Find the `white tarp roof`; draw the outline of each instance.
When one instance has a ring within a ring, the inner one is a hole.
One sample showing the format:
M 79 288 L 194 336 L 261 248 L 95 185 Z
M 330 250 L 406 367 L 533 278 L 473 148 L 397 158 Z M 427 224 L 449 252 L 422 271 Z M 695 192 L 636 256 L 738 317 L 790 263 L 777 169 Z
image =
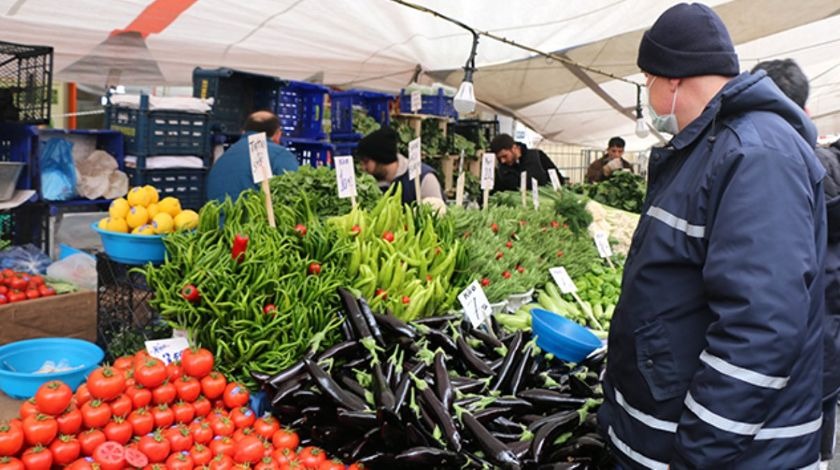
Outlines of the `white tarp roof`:
M 471 35 L 453 24 L 386 0 L 250 0 L 244 3 L 219 0 L 0 0 L 0 41 L 54 46 L 56 79 L 103 85 L 109 75 L 126 85 L 190 84 L 192 68 L 223 66 L 299 80 L 318 75 L 325 84 L 397 91 L 409 82 L 418 63 L 430 79 L 439 79 L 458 86 L 471 43 Z M 583 2 L 532 0 L 417 0 L 417 3 L 456 18 L 477 29 L 489 31 L 544 51 L 564 53 L 576 62 L 641 81 L 635 63 L 636 51 L 641 34 L 674 1 L 658 0 L 591 0 Z M 479 99 L 520 119 L 551 140 L 601 147 L 611 135 L 624 135 L 636 149 L 646 143 L 633 138 L 634 123 L 605 102 L 562 65 L 483 37 L 477 54 L 476 93 Z M 835 0 L 708 0 L 729 26 L 746 70 L 762 59 L 793 57 L 813 80 L 809 107 L 823 133 L 840 133 L 840 59 L 836 53 L 840 39 L 840 4 Z M 590 73 L 591 78 L 624 107 L 635 107 L 635 87 Z M 136 31 L 152 32 L 113 34 L 130 26 Z

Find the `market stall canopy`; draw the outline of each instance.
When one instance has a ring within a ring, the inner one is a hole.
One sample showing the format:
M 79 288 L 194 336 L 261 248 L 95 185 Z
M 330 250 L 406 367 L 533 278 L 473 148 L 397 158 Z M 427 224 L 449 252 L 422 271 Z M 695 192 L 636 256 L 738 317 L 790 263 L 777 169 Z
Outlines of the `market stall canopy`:
M 54 46 L 56 79 L 99 85 L 118 83 L 131 85 L 190 84 L 192 68 L 222 66 L 295 79 L 322 77 L 325 84 L 396 91 L 410 81 L 418 64 L 428 77 L 458 86 L 471 43 L 471 34 L 452 24 L 387 0 L 255 0 L 247 2 L 216 0 L 126 0 L 107 2 L 94 0 L 0 0 L 0 40 Z M 636 87 L 538 57 L 529 52 L 483 37 L 475 60 L 480 70 L 475 75 L 477 97 L 502 112 L 514 115 L 551 140 L 601 147 L 611 135 L 624 135 L 636 147 L 646 144 L 633 137 L 634 124 L 627 114 L 635 105 Z M 636 50 L 642 33 L 673 0 L 599 0 L 557 3 L 540 0 L 522 0 L 514 3 L 495 0 L 475 1 L 417 0 L 421 4 L 476 27 L 543 51 L 560 53 L 581 64 L 641 82 L 635 63 Z M 811 111 L 823 133 L 840 132 L 840 69 L 836 57 L 836 43 L 840 41 L 840 7 L 836 0 L 708 0 L 729 27 L 746 70 L 762 59 L 793 57 L 812 79 Z M 607 105 L 605 94 L 616 101 Z

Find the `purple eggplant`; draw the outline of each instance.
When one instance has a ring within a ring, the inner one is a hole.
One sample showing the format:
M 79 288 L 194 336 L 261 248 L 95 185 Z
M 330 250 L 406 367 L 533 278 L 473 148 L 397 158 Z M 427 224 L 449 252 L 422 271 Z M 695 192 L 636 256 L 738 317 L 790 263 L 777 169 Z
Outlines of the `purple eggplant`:
M 433 365 L 435 390 L 437 395 L 446 410 L 450 410 L 454 396 L 454 391 L 450 382 L 447 368 L 445 362 L 445 357 L 442 351 L 438 351 L 435 355 Z
M 395 460 L 397 464 L 416 466 L 446 468 L 457 468 L 464 464 L 465 460 L 462 456 L 456 453 L 449 451 L 431 447 L 415 447 L 406 450 L 395 456 Z
M 521 468 L 521 462 L 511 450 L 489 432 L 473 415 L 466 411 L 461 414 L 461 420 L 466 430 L 468 430 L 487 458 L 497 465 L 505 469 L 517 470 Z

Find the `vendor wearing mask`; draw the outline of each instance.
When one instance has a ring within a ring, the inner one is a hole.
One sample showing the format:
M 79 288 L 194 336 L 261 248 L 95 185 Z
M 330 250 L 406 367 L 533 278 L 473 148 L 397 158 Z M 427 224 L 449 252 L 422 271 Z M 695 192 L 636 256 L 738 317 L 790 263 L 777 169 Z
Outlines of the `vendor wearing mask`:
M 516 191 L 520 190 L 521 174 L 524 170 L 527 174 L 529 188 L 531 184 L 531 178 L 536 178 L 540 186 L 550 184 L 548 170 L 557 168 L 545 153 L 536 149 L 532 149 L 522 152 L 522 148 L 517 144 L 509 134 L 500 134 L 492 140 L 490 147 L 499 162 L 495 177 L 494 192 L 501 191 Z
M 390 128 L 385 127 L 378 130 L 368 135 L 361 140 L 356 150 L 356 156 L 360 163 L 363 170 L 375 177 L 384 192 L 396 184 L 402 184 L 402 203 L 410 203 L 417 199 L 416 194 L 415 183 L 409 178 L 408 159 L 397 152 L 397 134 Z M 420 186 L 422 200 L 433 199 L 444 201 L 444 195 L 434 169 L 423 162 L 421 169 Z

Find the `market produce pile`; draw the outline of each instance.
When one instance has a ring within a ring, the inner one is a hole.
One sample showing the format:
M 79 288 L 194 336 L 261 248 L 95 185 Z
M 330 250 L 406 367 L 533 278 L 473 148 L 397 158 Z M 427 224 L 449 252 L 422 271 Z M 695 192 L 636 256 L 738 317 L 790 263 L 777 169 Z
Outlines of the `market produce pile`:
M 476 329 L 456 315 L 406 323 L 391 315 L 372 312 L 364 300 L 354 298 L 348 291 L 340 292 L 348 318 L 343 328 L 345 341 L 322 353 L 308 355 L 275 376 L 261 378 L 269 392 L 274 414 L 300 431 L 301 435 L 345 460 L 356 461 L 374 468 L 526 468 L 551 463 L 609 468 L 609 459 L 592 413 L 603 397 L 598 381 L 606 353 L 597 354 L 576 367 L 540 353 L 528 333 L 519 332 L 502 337 L 499 327 L 489 331 Z
M 311 446 L 300 448 L 301 440 L 293 430 L 281 429 L 279 421 L 269 415 L 258 417 L 249 406 L 250 394 L 244 385 L 227 381 L 224 375 L 214 371 L 214 356 L 206 349 L 186 349 L 180 353 L 181 360 L 167 365 L 143 351 L 117 359 L 112 366 L 104 366 L 93 371 L 75 393 L 67 384 L 56 380 L 43 383 L 33 398 L 21 404 L 19 418 L 0 424 L 0 467 L 7 469 L 45 470 L 62 467 L 71 470 L 118 470 L 129 468 L 184 470 L 195 468 L 225 469 L 250 468 L 265 470 L 280 468 L 296 468 L 342 470 L 346 468 L 343 463 L 329 460 L 322 450 Z
M 336 194 L 336 175 L 334 170 L 326 167 L 315 168 L 308 166 L 302 166 L 297 171 L 284 173 L 271 179 L 270 184 L 272 199 L 275 207 L 289 206 L 303 210 L 308 210 L 321 217 L 347 214 L 351 208 L 351 201 L 347 199 L 337 199 Z M 356 177 L 357 203 L 360 208 L 369 209 L 373 207 L 382 196 L 382 192 L 379 188 L 374 178 L 363 172 Z
M 161 199 L 158 190 L 151 185 L 133 187 L 125 197 L 114 199 L 109 206 L 109 216 L 100 220 L 98 224 L 98 228 L 105 231 L 138 235 L 163 235 L 178 231 L 191 230 L 196 227 L 198 220 L 198 214 L 191 210 L 182 210 L 181 203 L 177 198 L 168 196 Z
M 641 212 L 646 194 L 646 186 L 645 179 L 628 171 L 615 171 L 609 179 L 598 183 L 572 185 L 572 190 L 589 197 L 608 206 L 627 211 L 637 213 Z

